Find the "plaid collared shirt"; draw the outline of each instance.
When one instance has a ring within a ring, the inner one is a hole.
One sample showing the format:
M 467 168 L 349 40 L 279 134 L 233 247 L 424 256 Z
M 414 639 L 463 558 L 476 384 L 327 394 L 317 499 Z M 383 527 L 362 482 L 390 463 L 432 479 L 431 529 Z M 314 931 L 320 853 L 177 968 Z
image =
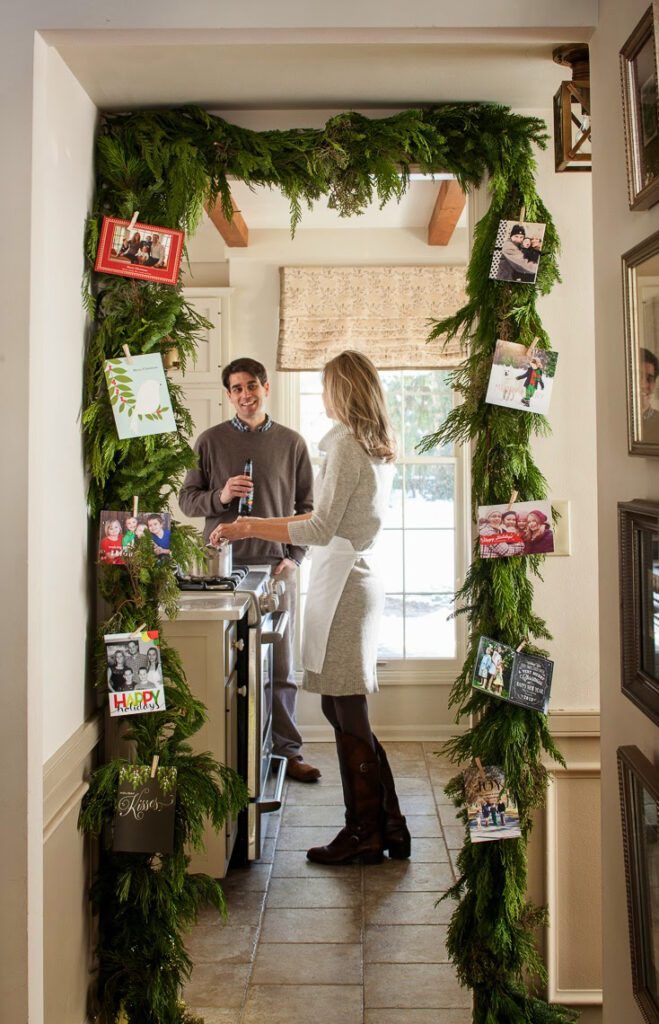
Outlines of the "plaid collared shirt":
M 245 423 L 236 414 L 231 421 L 231 425 L 237 430 L 243 432 L 247 432 L 250 430 L 249 426 Z M 266 413 L 266 418 L 263 424 L 262 424 L 257 428 L 257 432 L 264 432 L 272 428 L 273 422 Z

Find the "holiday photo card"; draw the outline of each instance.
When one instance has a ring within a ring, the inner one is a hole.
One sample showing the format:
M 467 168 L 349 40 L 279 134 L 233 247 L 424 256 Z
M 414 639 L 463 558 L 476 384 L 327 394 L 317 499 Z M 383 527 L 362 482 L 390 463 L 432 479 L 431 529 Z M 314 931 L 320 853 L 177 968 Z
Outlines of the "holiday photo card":
M 176 429 L 167 382 L 160 353 L 155 353 L 107 361 L 104 369 L 108 391 L 119 438 L 124 439 L 172 432 Z
M 498 340 L 496 346 L 488 388 L 485 401 L 490 404 L 516 409 L 521 411 L 548 414 L 558 358 L 558 353 L 537 348 L 528 348 L 518 343 Z
M 481 558 L 497 558 L 536 554 L 548 554 L 554 551 L 551 504 L 547 501 L 533 501 L 478 507 L 478 520 L 479 548 Z
M 135 516 L 129 511 L 102 511 L 100 517 L 99 560 L 104 563 L 119 565 L 125 564 L 123 556 L 133 548 L 135 541 L 147 535 L 152 541 L 155 553 L 159 557 L 170 555 L 171 525 L 171 513 L 141 513 Z
M 106 634 L 104 638 L 106 651 L 108 695 L 111 717 L 118 717 L 124 715 L 165 710 L 165 695 L 159 643 L 159 634 L 157 630 L 138 633 Z
M 157 768 L 154 777 L 148 765 L 125 765 L 120 769 L 115 817 L 113 827 L 113 852 L 144 853 L 171 853 L 173 848 L 176 796 L 176 768 Z
M 511 795 L 507 791 L 504 770 L 498 766 L 473 766 L 466 769 L 463 773 L 465 801 L 467 805 L 469 836 L 472 843 L 518 838 L 521 834 L 518 809 Z
M 501 221 L 497 233 L 490 271 L 490 278 L 501 281 L 535 284 L 537 276 L 546 226 L 542 223 L 511 221 Z
M 554 662 L 543 657 L 518 651 L 502 643 L 486 637 L 481 637 L 477 654 L 471 686 L 500 699 L 547 714 L 550 695 Z
M 104 217 L 102 225 L 94 270 L 99 272 L 173 285 L 177 282 L 183 247 L 183 231 L 110 217 Z

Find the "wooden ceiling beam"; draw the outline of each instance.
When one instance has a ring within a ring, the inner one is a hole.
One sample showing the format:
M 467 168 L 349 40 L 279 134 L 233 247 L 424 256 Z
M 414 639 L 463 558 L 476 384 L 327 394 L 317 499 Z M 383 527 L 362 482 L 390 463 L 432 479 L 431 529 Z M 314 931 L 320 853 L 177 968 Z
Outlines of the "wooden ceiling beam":
M 249 233 L 247 225 L 232 196 L 231 198 L 234 213 L 230 221 L 226 218 L 219 197 L 213 207 L 206 207 L 206 211 L 210 219 L 221 235 L 227 247 L 247 247 L 249 243 Z
M 458 221 L 466 204 L 466 196 L 457 181 L 453 179 L 442 181 L 428 227 L 428 245 L 447 245 L 450 241 Z

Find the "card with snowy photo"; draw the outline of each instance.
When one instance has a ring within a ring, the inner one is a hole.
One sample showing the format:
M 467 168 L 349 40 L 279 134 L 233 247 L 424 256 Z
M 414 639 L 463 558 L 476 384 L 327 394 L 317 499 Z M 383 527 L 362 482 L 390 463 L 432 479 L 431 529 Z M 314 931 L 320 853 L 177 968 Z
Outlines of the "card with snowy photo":
M 532 412 L 547 415 L 550 404 L 559 353 L 534 347 L 528 349 L 519 343 L 498 340 L 496 346 L 485 403 L 519 410 L 525 412 Z

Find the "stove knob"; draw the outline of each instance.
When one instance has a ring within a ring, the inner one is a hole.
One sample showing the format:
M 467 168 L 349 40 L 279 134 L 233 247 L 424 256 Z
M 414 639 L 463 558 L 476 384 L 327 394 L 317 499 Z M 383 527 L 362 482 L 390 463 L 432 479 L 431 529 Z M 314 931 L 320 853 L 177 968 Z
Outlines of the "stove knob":
M 245 647 L 244 639 L 240 638 L 231 642 L 231 646 L 239 651 L 243 651 Z
M 259 606 L 262 613 L 268 613 L 276 611 L 279 606 L 279 596 L 274 593 L 268 593 L 260 596 L 259 601 Z
M 271 591 L 275 594 L 281 596 L 285 593 L 286 589 L 286 584 L 284 580 L 272 580 L 271 583 Z

